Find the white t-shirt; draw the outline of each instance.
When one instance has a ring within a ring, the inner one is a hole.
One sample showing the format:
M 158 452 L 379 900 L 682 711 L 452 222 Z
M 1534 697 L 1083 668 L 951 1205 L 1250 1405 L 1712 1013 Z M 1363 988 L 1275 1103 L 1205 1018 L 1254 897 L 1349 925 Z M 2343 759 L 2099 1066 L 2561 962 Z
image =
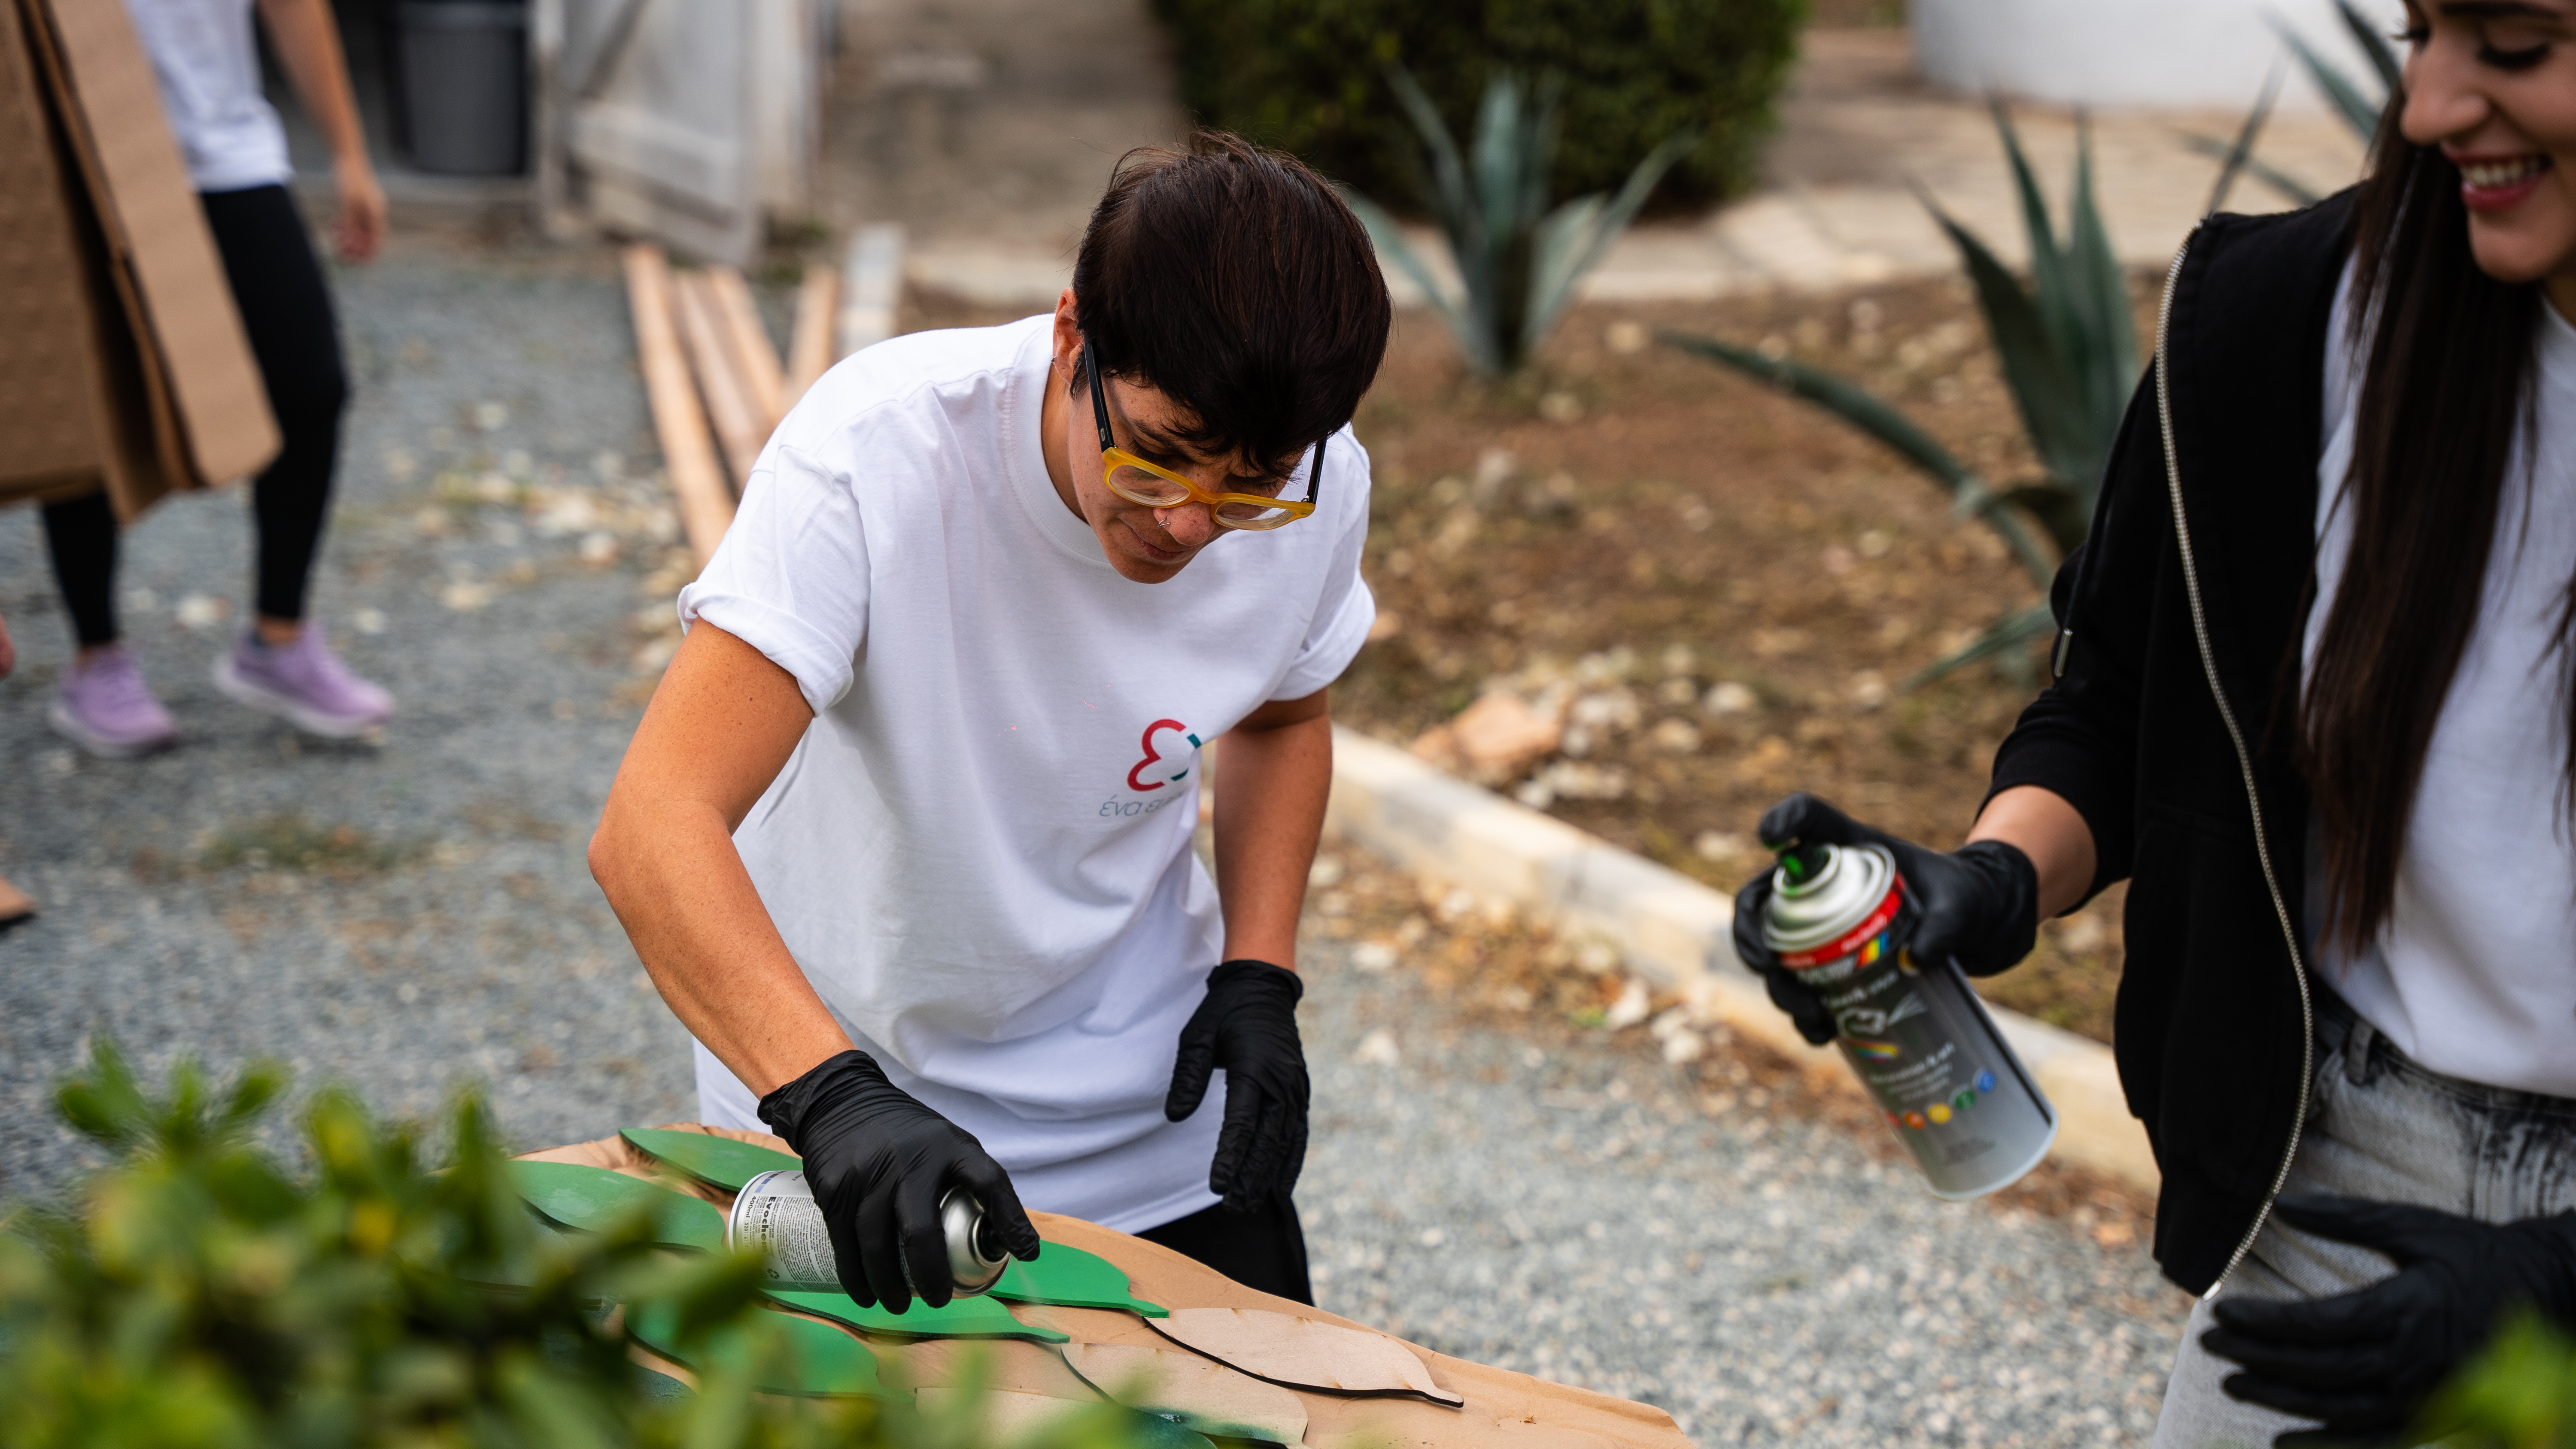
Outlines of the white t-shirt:
M 222 192 L 285 183 L 292 175 L 286 140 L 278 115 L 264 97 L 252 16 L 253 0 L 126 0 L 127 7 L 154 71 L 164 109 L 197 191 Z
M 783 939 L 834 1016 L 899 1085 L 974 1134 L 1010 1172 L 1025 1204 L 1136 1231 L 1206 1208 L 1223 1085 L 1183 1124 L 1162 1117 L 1179 1035 L 1223 946 L 1215 890 L 1189 844 L 1197 818 L 1200 748 L 1267 701 L 1304 697 L 1332 682 L 1362 645 L 1376 611 L 1358 572 L 1370 494 L 1366 455 L 1346 429 L 1332 438 L 1317 513 L 1273 532 L 1221 535 L 1172 580 L 1151 586 L 1121 578 L 1048 480 L 1039 444 L 1052 321 L 1046 315 L 1001 327 L 911 334 L 870 348 L 833 367 L 796 406 L 762 453 L 725 540 L 679 608 L 751 643 L 794 676 L 817 719 L 734 837 Z M 703 1105 L 748 1117 L 752 1097 L 700 1048 Z
M 2534 436 L 2511 453 L 2480 613 L 2430 741 L 2400 865 L 2391 917 L 2374 944 L 2350 960 L 2321 952 L 2328 978 L 2359 1015 L 2420 1064 L 2460 1079 L 2568 1098 L 2576 1091 L 2576 847 L 2560 788 L 2566 762 L 2566 683 L 2555 642 L 2565 589 L 2576 570 L 2576 331 L 2544 301 L 2536 357 Z M 2350 552 L 2353 513 L 2342 497 L 2354 447 L 2361 363 L 2345 346 L 2353 289 L 2349 270 L 2330 323 L 2318 513 L 2319 595 L 2306 627 L 2305 654 L 2312 661 Z M 2321 898 L 2323 879 L 2311 830 L 2311 901 Z

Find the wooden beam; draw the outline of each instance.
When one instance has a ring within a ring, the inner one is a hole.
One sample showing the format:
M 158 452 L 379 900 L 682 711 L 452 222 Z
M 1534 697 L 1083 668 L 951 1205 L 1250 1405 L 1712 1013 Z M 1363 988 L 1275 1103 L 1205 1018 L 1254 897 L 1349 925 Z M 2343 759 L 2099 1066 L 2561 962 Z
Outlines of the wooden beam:
M 639 242 L 626 247 L 624 259 L 641 368 L 669 481 L 688 542 L 701 568 L 708 561 L 733 517 L 735 501 L 724 477 L 675 327 L 672 275 L 661 247 Z
M 746 384 L 751 401 L 763 419 L 763 442 L 785 411 L 782 364 L 775 346 L 763 325 L 742 273 L 729 266 L 709 266 L 704 274 L 737 364 L 737 374 Z
M 782 398 L 783 407 L 790 409 L 837 358 L 834 333 L 841 290 L 841 272 L 829 262 L 808 263 L 798 299 Z
M 859 227 L 850 240 L 845 263 L 844 302 L 839 325 L 839 350 L 845 356 L 896 335 L 904 268 L 905 231 L 898 223 L 875 223 Z
M 768 433 L 746 382 L 740 377 L 714 292 L 703 271 L 687 271 L 674 275 L 679 332 L 728 468 L 727 478 L 737 491 L 745 483 Z

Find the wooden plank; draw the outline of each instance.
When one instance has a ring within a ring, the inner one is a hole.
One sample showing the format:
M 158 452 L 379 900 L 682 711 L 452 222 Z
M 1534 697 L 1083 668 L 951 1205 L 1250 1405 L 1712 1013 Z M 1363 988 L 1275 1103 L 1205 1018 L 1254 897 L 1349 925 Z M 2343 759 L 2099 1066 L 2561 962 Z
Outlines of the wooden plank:
M 844 301 L 839 322 L 839 349 L 844 357 L 895 335 L 903 275 L 904 229 L 897 223 L 877 223 L 859 227 L 852 237 L 845 261 Z
M 732 267 L 709 266 L 704 274 L 736 364 L 736 374 L 746 385 L 750 399 L 762 421 L 763 442 L 785 411 L 783 369 L 779 355 L 761 320 L 742 273 Z
M 625 266 L 642 370 L 668 477 L 689 544 L 701 568 L 711 556 L 734 515 L 734 499 L 718 459 L 675 327 L 672 277 L 661 247 L 639 242 L 625 248 Z
M 782 397 L 782 409 L 791 408 L 836 359 L 834 330 L 841 292 L 841 271 L 827 262 L 808 263 L 798 299 Z
M 714 295 L 703 272 L 676 272 L 673 282 L 680 336 L 727 465 L 727 477 L 737 491 L 746 480 L 767 434 L 746 382 L 739 376 Z

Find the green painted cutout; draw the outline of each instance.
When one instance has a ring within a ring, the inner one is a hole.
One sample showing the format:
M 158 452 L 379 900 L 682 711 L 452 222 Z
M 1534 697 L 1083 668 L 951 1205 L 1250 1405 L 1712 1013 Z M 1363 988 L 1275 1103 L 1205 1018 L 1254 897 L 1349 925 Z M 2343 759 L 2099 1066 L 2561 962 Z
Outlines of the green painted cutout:
M 863 1396 L 891 1401 L 900 1397 L 881 1383 L 875 1359 L 862 1343 L 827 1325 L 785 1314 L 770 1314 L 769 1318 L 782 1327 L 792 1350 L 792 1364 L 775 1365 L 753 1386 L 760 1392 L 808 1396 Z M 668 1359 L 695 1367 L 676 1350 L 676 1311 L 663 1304 L 629 1316 L 628 1331 L 639 1343 Z
M 769 1170 L 802 1170 L 801 1158 L 756 1145 L 709 1134 L 665 1129 L 631 1128 L 622 1130 L 621 1137 L 636 1149 L 710 1186 L 737 1194 L 754 1177 Z
M 565 1163 L 513 1161 L 508 1166 L 518 1192 L 527 1203 L 553 1222 L 588 1231 L 603 1231 L 643 1207 L 652 1211 L 655 1241 L 670 1246 L 721 1252 L 725 1239 L 725 1215 L 713 1205 L 639 1179 L 597 1167 Z
M 1048 1241 L 1036 1262 L 1010 1260 L 989 1295 L 1013 1302 L 1131 1311 L 1145 1317 L 1166 1317 L 1167 1309 L 1132 1296 L 1129 1278 L 1113 1264 L 1100 1256 L 1065 1244 Z
M 920 1337 L 959 1338 L 1019 1338 L 1042 1343 L 1068 1342 L 1066 1334 L 1021 1323 L 998 1303 L 985 1296 L 955 1298 L 944 1308 L 932 1308 L 916 1300 L 902 1315 L 895 1314 L 880 1306 L 862 1307 L 844 1293 L 772 1291 L 766 1295 L 776 1303 L 869 1332 Z

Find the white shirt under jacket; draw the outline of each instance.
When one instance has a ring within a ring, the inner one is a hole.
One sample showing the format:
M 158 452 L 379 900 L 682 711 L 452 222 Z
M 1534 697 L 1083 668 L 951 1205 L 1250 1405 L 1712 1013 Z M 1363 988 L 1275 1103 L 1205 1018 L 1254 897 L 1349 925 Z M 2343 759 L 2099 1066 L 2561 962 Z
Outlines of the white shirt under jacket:
M 2400 866 L 2391 918 L 2375 943 L 2349 960 L 2320 951 L 2328 978 L 2360 1016 L 2421 1065 L 2465 1081 L 2576 1098 L 2576 837 L 2561 789 L 2567 754 L 2567 675 L 2555 641 L 2566 589 L 2576 572 L 2576 331 L 2544 301 L 2533 384 L 2534 428 L 2511 455 L 2478 618 L 2431 739 Z M 2305 654 L 2312 661 L 2351 549 L 2352 513 L 2341 497 L 2355 446 L 2361 363 L 2349 350 L 2350 270 L 2330 321 L 2319 503 L 2319 595 L 2307 623 Z M 2312 839 L 2310 879 L 2322 881 Z

